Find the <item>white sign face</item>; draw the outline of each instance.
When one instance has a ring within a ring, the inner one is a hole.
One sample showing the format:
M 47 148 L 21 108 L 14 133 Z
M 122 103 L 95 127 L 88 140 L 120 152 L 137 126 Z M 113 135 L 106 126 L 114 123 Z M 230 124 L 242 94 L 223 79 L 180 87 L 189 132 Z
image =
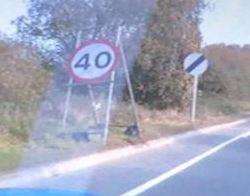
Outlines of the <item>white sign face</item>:
M 203 54 L 199 53 L 192 53 L 194 54 L 190 54 L 184 61 L 184 70 L 188 73 L 194 76 L 198 76 L 204 73 L 208 68 L 208 61 L 204 56 Z
M 96 40 L 84 42 L 80 48 L 76 52 L 71 59 L 69 67 L 70 69 L 70 73 L 77 82 L 96 83 L 103 82 L 118 63 L 119 59 L 119 52 L 118 48 L 108 41 L 104 40 Z

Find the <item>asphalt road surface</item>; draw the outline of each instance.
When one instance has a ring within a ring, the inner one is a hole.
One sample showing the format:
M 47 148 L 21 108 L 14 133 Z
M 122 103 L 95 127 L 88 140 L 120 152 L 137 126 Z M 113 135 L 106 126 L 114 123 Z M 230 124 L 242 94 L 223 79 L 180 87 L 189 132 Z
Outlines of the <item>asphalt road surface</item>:
M 182 196 L 213 196 L 217 195 L 222 196 L 250 196 L 250 138 L 248 134 L 250 131 L 250 122 L 235 127 L 206 133 L 192 133 L 175 137 L 175 141 L 167 146 L 129 157 L 128 158 L 110 162 L 77 172 L 51 178 L 34 181 L 29 184 L 15 184 L 16 187 L 34 188 L 81 189 L 89 190 L 99 195 L 144 195 L 155 196 L 159 195 Z

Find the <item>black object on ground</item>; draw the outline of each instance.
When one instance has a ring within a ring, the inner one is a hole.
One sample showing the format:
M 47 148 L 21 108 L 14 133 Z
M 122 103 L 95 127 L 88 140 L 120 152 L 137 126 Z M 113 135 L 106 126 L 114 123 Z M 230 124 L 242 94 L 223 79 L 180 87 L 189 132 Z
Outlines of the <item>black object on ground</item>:
M 57 136 L 62 139 L 69 138 L 70 138 L 77 142 L 90 142 L 90 135 L 99 135 L 103 137 L 104 130 L 104 126 L 103 124 L 99 124 L 99 125 L 90 127 L 85 130 L 81 131 L 77 131 L 69 133 L 62 133 Z
M 127 127 L 124 133 L 125 133 L 125 135 L 132 137 L 139 137 L 139 130 L 137 124 L 133 124 L 133 125 Z

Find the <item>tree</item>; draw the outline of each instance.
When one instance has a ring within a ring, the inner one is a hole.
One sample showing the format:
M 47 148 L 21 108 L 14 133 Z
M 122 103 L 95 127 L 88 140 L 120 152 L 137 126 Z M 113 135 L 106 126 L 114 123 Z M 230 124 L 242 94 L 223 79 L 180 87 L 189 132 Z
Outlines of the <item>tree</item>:
M 155 12 L 151 19 L 148 31 L 141 48 L 141 53 L 134 68 L 134 87 L 136 91 L 136 95 L 138 103 L 144 103 L 152 107 L 162 109 L 173 107 L 183 109 L 187 103 L 190 80 L 183 71 L 182 65 L 184 57 L 189 53 L 200 49 L 201 38 L 199 28 L 200 20 L 200 13 L 202 9 L 205 6 L 202 0 L 158 0 Z
M 5 102 L 5 101 L 12 102 L 18 104 L 31 104 L 38 101 L 47 85 L 49 84 L 51 75 L 49 71 L 45 70 L 39 66 L 39 60 L 34 49 L 25 47 L 24 48 L 21 44 L 8 41 L 1 40 L 0 43 L 0 82 L 0 89 L 1 93 L 0 97 L 0 101 Z
M 82 32 L 82 40 L 100 37 L 107 37 L 114 40 L 115 36 L 117 32 L 118 26 L 124 26 L 126 33 L 137 34 L 141 26 L 145 25 L 145 21 L 148 9 L 152 3 L 149 1 L 143 2 L 139 0 L 88 0 L 30 0 L 29 3 L 28 15 L 19 17 L 15 22 L 18 28 L 18 37 L 25 42 L 38 47 L 45 59 L 54 65 L 63 63 L 68 59 L 68 55 L 71 54 L 74 49 L 78 33 Z
M 36 50 L 33 48 L 24 47 L 23 45 L 12 41 L 12 40 L 5 39 L 0 41 L 0 110 L 1 121 L 0 126 L 0 133 L 10 133 L 17 137 L 24 139 L 28 139 L 28 132 L 31 126 L 35 119 L 38 108 L 38 104 L 42 98 L 42 94 L 47 87 L 51 80 L 51 73 L 39 66 L 39 59 L 36 54 Z
M 226 96 L 230 98 L 240 100 L 244 99 L 248 100 L 250 95 L 249 87 L 250 79 L 249 75 L 250 75 L 249 63 L 250 59 L 250 50 L 249 45 L 242 46 L 236 45 L 215 44 L 213 45 L 206 46 L 203 50 L 207 57 L 212 63 L 211 69 L 205 74 L 201 83 L 201 87 L 206 93 L 211 94 L 216 94 L 224 97 Z

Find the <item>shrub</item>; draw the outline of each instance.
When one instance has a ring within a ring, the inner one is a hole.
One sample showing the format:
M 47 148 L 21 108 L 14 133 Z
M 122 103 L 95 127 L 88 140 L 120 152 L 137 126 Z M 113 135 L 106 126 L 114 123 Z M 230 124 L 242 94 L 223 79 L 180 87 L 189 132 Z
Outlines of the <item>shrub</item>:
M 51 76 L 50 72 L 40 67 L 38 58 L 35 55 L 35 51 L 29 50 L 26 48 L 19 46 L 21 45 L 2 41 L 0 44 L 0 91 L 1 91 L 0 98 L 0 110 L 1 132 L 8 132 L 22 139 L 26 139 L 27 138 L 30 127 L 36 116 L 37 106 L 46 87 L 50 81 Z
M 142 104 L 148 105 L 153 108 L 164 109 L 171 107 L 182 110 L 187 106 L 190 80 L 185 74 L 183 70 L 183 58 L 189 53 L 199 50 L 201 38 L 198 26 L 200 22 L 199 14 L 204 5 L 202 0 L 189 0 L 185 1 L 179 0 L 175 1 L 169 0 L 158 0 L 154 15 L 152 16 L 146 36 L 141 47 L 141 53 L 133 70 L 133 75 L 132 77 L 137 101 Z

